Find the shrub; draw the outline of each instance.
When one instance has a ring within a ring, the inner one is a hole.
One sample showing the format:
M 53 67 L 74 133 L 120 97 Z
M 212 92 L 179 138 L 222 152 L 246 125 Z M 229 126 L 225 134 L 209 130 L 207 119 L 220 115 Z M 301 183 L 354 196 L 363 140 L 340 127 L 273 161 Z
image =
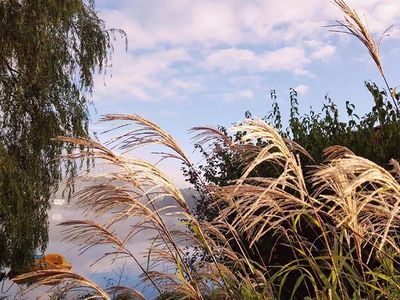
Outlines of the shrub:
M 203 186 L 216 205 L 221 205 L 220 214 L 212 221 L 201 220 L 191 211 L 181 193 L 172 183 L 168 176 L 148 162 L 120 155 L 109 148 L 118 149 L 125 153 L 155 142 L 167 149 L 161 156 L 178 159 L 191 167 L 190 161 L 174 139 L 154 123 L 135 115 L 108 115 L 103 120 L 129 122 L 138 126 L 114 139 L 108 148 L 90 139 L 58 138 L 77 146 L 77 151 L 65 159 L 80 159 L 83 155 L 112 164 L 111 172 L 105 176 L 108 182 L 88 187 L 79 192 L 79 203 L 95 220 L 78 220 L 65 222 L 67 239 L 81 245 L 83 252 L 98 246 L 111 246 L 115 250 L 106 252 L 104 256 L 129 257 L 144 271 L 142 277 L 155 291 L 177 295 L 181 299 L 279 299 L 288 298 L 301 299 L 305 297 L 316 299 L 358 299 L 397 298 L 400 292 L 398 233 L 400 205 L 399 163 L 393 159 L 391 172 L 366 159 L 355 155 L 349 149 L 337 146 L 326 149 L 325 154 L 328 161 L 312 170 L 306 177 L 301 166 L 301 155 L 307 155 L 306 151 L 297 144 L 284 138 L 272 127 L 263 121 L 248 119 L 233 129 L 237 132 L 245 132 L 237 142 L 231 144 L 232 151 L 247 154 L 241 156 L 245 166 L 243 175 L 234 183 L 226 186 Z M 71 289 L 86 286 L 90 292 L 103 299 L 110 299 L 106 291 L 91 281 L 70 271 L 55 270 L 30 273 L 21 276 L 37 281 L 36 285 L 70 282 Z M 154 232 L 153 241 L 148 252 L 148 261 L 144 266 L 126 245 L 142 230 Z M 153 203 L 162 196 L 171 196 L 175 201 L 174 213 L 185 221 L 190 230 L 168 227 L 164 219 L 163 211 L 172 207 L 157 208 Z M 258 166 L 265 163 L 276 166 L 277 176 L 268 178 L 250 175 Z M 191 262 L 185 250 L 185 244 L 202 250 L 210 259 Z M 226 137 L 217 131 L 203 127 L 198 133 L 206 140 Z M 139 292 L 127 287 L 116 287 L 109 292 L 123 291 L 138 299 L 144 298 Z M 256 244 L 266 236 L 275 237 L 270 249 L 259 248 Z M 118 227 L 123 222 L 131 223 L 131 231 L 121 237 Z M 258 253 L 262 263 L 253 260 L 251 253 Z M 113 217 L 103 223 L 99 222 L 106 213 Z M 293 254 L 285 259 L 279 249 Z M 283 257 L 271 264 L 271 256 Z M 79 152 L 82 146 L 90 148 L 88 152 Z M 313 193 L 308 190 L 307 185 L 313 186 Z

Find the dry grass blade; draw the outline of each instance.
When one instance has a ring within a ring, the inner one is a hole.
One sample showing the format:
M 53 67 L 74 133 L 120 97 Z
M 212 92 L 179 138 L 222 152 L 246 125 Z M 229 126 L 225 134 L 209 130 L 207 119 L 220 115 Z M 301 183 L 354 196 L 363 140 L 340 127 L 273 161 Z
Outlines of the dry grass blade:
M 40 286 L 45 285 L 58 285 L 68 283 L 68 290 L 82 289 L 87 289 L 91 293 L 98 298 L 106 300 L 110 300 L 111 299 L 106 292 L 98 285 L 85 277 L 71 271 L 62 269 L 58 269 L 56 270 L 44 270 L 27 273 L 18 276 L 14 279 L 21 281 L 31 281 L 34 283 L 27 288 L 29 289 L 25 290 L 25 294 L 26 293 Z
M 191 280 L 192 289 L 197 290 L 196 285 L 192 278 L 188 268 L 182 257 L 182 251 L 163 220 L 154 204 L 156 200 L 166 196 L 172 196 L 183 211 L 178 212 L 190 219 L 191 215 L 190 209 L 180 190 L 176 187 L 168 176 L 151 163 L 137 159 L 130 159 L 115 154 L 110 150 L 97 144 L 86 141 L 64 139 L 64 141 L 74 143 L 81 146 L 84 142 L 89 151 L 75 153 L 66 157 L 74 159 L 89 155 L 95 158 L 103 159 L 120 168 L 121 175 L 113 175 L 114 179 L 119 179 L 129 184 L 138 191 L 151 209 L 147 210 L 145 206 L 137 203 L 132 208 L 131 213 L 142 216 L 151 223 L 140 222 L 134 226 L 127 238 L 129 239 L 139 231 L 151 228 L 156 230 L 174 259 L 174 263 L 181 266 L 184 274 Z M 132 121 L 139 125 L 139 129 L 130 132 L 111 141 L 110 144 L 119 145 L 120 149 L 127 151 L 146 144 L 157 143 L 165 146 L 175 151 L 185 163 L 187 158 L 169 134 L 150 121 L 135 115 L 131 116 L 121 115 L 110 115 L 103 118 L 104 121 L 123 120 Z M 128 250 L 124 246 L 125 241 L 120 240 L 112 233 L 108 234 L 107 229 L 98 224 L 93 223 L 89 224 L 73 224 L 76 228 L 69 233 L 70 238 L 81 237 L 85 238 L 83 246 L 84 251 L 89 248 L 98 244 L 108 243 L 117 245 L 117 253 L 122 252 L 130 255 Z M 100 193 L 88 195 L 83 201 L 92 205 L 92 210 L 99 216 L 110 208 L 118 206 L 121 201 L 132 200 L 126 195 L 114 195 L 110 189 L 104 193 Z M 80 229 L 88 225 L 92 231 L 98 230 L 100 234 L 99 240 L 94 239 Z M 124 218 L 122 210 L 111 223 L 120 221 Z M 115 204 L 106 203 L 102 200 L 107 198 Z M 143 272 L 148 276 L 147 271 Z
M 64 241 L 74 242 L 78 242 L 81 247 L 81 253 L 83 253 L 94 246 L 105 245 L 105 244 L 115 246 L 118 251 L 122 251 L 125 249 L 124 242 L 116 236 L 115 232 L 109 230 L 111 229 L 96 222 L 89 220 L 71 220 L 64 222 L 60 223 L 61 226 L 67 226 L 67 228 L 63 230 L 64 236 Z
M 143 276 L 148 276 L 147 271 L 145 270 L 137 259 L 126 246 L 126 239 L 122 240 L 116 235 L 114 231 L 111 231 L 109 227 L 105 227 L 98 223 L 90 220 L 74 220 L 60 223 L 61 226 L 67 226 L 67 228 L 63 231 L 65 235 L 63 239 L 72 242 L 77 242 L 80 247 L 81 253 L 85 252 L 93 247 L 101 245 L 109 245 L 115 249 L 115 252 L 106 253 L 95 262 L 109 255 L 113 255 L 116 257 L 123 255 L 132 258 L 141 270 L 143 272 Z M 148 278 L 157 290 L 158 289 L 157 285 L 149 278 Z
M 78 138 L 59 136 L 54 139 L 60 142 L 68 143 L 82 147 L 90 150 L 85 151 L 81 150 L 81 151 L 75 153 L 62 156 L 62 158 L 67 158 L 71 159 L 92 156 L 96 154 L 100 157 L 111 158 L 115 156 L 113 152 L 106 147 L 99 143 L 91 139 L 85 138 Z
M 395 96 L 392 89 L 390 87 L 385 75 L 382 64 L 379 49 L 379 45 L 384 37 L 388 36 L 388 32 L 392 26 L 387 29 L 380 37 L 378 44 L 374 39 L 372 35 L 365 24 L 361 20 L 359 16 L 356 11 L 348 6 L 344 0 L 334 0 L 335 5 L 344 13 L 345 17 L 344 21 L 337 20 L 335 25 L 327 26 L 332 27 L 341 28 L 340 30 L 331 30 L 335 32 L 346 33 L 352 35 L 362 42 L 367 49 L 371 57 L 374 61 L 385 83 L 395 108 L 398 114 L 400 114 L 400 111 L 398 107 L 398 101 Z
M 132 185 L 132 188 L 136 188 L 142 193 L 150 188 L 153 190 L 159 190 L 159 194 L 158 197 L 168 196 L 172 196 L 187 214 L 190 210 L 182 194 L 169 177 L 153 164 L 139 159 L 130 159 L 117 154 L 98 143 L 89 139 L 83 139 L 63 137 L 58 137 L 57 140 L 59 141 L 71 143 L 78 146 L 83 146 L 89 149 L 85 151 L 80 151 L 63 156 L 64 159 L 79 159 L 83 157 L 91 157 L 109 162 L 112 166 L 121 168 L 120 174 L 114 174 L 114 180 L 121 180 L 122 182 L 126 182 Z
M 354 36 L 360 40 L 365 46 L 368 50 L 371 56 L 376 64 L 379 71 L 382 75 L 384 75 L 378 46 L 367 27 L 361 20 L 359 16 L 355 10 L 350 8 L 345 1 L 341 0 L 334 0 L 334 2 L 341 10 L 345 15 L 345 21 L 337 21 L 337 25 L 332 25 L 332 27 L 336 27 L 343 28 L 345 31 L 337 30 L 337 32 L 341 32 L 348 33 Z
M 295 216 L 314 212 L 313 208 L 310 204 L 279 187 L 274 185 L 274 180 L 271 180 L 268 187 L 259 186 L 252 184 L 246 184 L 246 181 L 238 187 L 236 186 L 222 188 L 221 195 L 226 194 L 230 195 L 234 190 L 235 202 L 223 211 L 221 218 L 233 218 L 232 225 L 236 227 L 240 232 L 245 232 L 250 241 L 250 246 L 255 243 L 270 231 L 279 231 L 284 232 L 284 229 Z M 288 183 L 285 188 L 291 188 Z
M 114 286 L 110 288 L 109 287 L 108 291 L 113 294 L 113 298 L 114 300 L 116 296 L 117 298 L 118 299 L 126 299 L 141 300 L 145 300 L 146 298 L 139 292 L 129 287 L 123 286 Z
M 107 213 L 111 213 L 113 215 L 117 215 L 117 219 L 120 220 L 137 216 L 145 216 L 151 220 L 154 212 L 144 204 L 141 201 L 140 194 L 125 187 L 115 186 L 109 183 L 105 183 L 87 187 L 75 194 L 78 199 L 76 203 L 79 208 L 83 209 L 86 213 L 90 212 L 96 217 L 100 217 Z
M 173 296 L 176 292 L 177 295 L 182 295 L 183 298 L 188 299 L 193 299 L 197 300 L 204 299 L 202 295 L 201 290 L 208 289 L 203 283 L 201 287 L 197 286 L 195 288 L 192 284 L 187 284 L 185 280 L 183 280 L 179 274 L 173 274 L 164 272 L 156 271 L 149 271 L 149 275 L 153 281 L 157 282 L 160 289 L 170 292 Z
M 393 167 L 392 172 L 393 176 L 399 181 L 400 181 L 400 165 L 398 161 L 394 159 L 393 158 L 390 162 L 390 163 L 392 166 Z
M 191 163 L 183 150 L 170 134 L 166 132 L 156 124 L 140 116 L 133 114 L 134 115 L 114 114 L 109 114 L 104 116 L 99 120 L 103 122 L 108 121 L 129 121 L 139 126 L 139 127 L 116 137 L 109 141 L 107 144 L 114 145 L 127 152 L 135 149 L 141 147 L 152 144 L 157 144 L 165 146 L 177 154 L 177 155 L 161 152 L 166 157 L 172 157 L 180 159 L 186 163 Z
M 143 180 L 148 183 L 153 183 L 154 186 L 153 189 L 158 188 L 160 189 L 159 197 L 166 196 L 172 196 L 175 200 L 186 213 L 190 215 L 190 209 L 187 203 L 180 190 L 175 185 L 171 179 L 163 172 L 152 164 L 144 161 L 135 160 L 134 165 L 143 175 Z
M 209 143 L 216 140 L 218 141 L 222 141 L 225 145 L 230 146 L 234 145 L 233 144 L 232 140 L 225 134 L 220 130 L 214 127 L 204 126 L 197 126 L 199 127 L 194 127 L 190 129 L 190 132 L 196 133 L 196 134 L 193 138 L 193 140 L 197 143 L 202 145 L 205 144 Z
M 215 143 L 214 145 L 210 145 L 211 141 L 219 141 L 223 143 L 223 145 L 228 147 L 232 151 L 236 154 L 236 157 L 240 157 L 240 165 L 245 166 L 257 156 L 260 151 L 260 147 L 256 145 L 247 143 L 234 143 L 231 138 L 226 135 L 221 131 L 216 128 L 203 126 L 204 127 L 194 127 L 189 131 L 196 133 L 196 134 L 193 138 L 197 144 L 202 145 L 210 144 L 208 145 L 213 147 L 213 151 L 218 154 L 222 154 L 224 150 L 219 143 Z
M 396 179 L 385 169 L 366 159 L 353 155 L 347 155 L 339 159 L 332 160 L 328 164 L 317 169 L 312 178 L 313 183 L 319 187 L 318 193 L 320 197 L 325 198 L 327 202 L 334 203 L 328 214 L 334 217 L 337 227 L 344 226 L 350 228 L 356 234 L 355 239 L 362 238 L 364 242 L 369 241 L 381 251 L 386 244 L 391 245 L 396 251 L 400 251 L 397 242 L 396 233 L 400 226 L 400 186 Z
M 326 158 L 327 162 L 328 161 L 344 157 L 347 155 L 354 155 L 354 153 L 349 149 L 343 146 L 338 145 L 334 145 L 324 149 L 323 154 Z
M 300 164 L 298 159 L 293 152 L 297 149 L 302 153 L 307 152 L 294 142 L 289 142 L 283 139 L 276 130 L 261 120 L 249 120 L 233 129 L 245 133 L 240 142 L 249 144 L 253 141 L 261 141 L 265 143 L 254 160 L 249 163 L 242 176 L 235 185 L 220 188 L 216 190 L 217 196 L 227 200 L 229 204 L 220 216 L 223 219 L 233 219 L 232 225 L 240 231 L 246 233 L 252 246 L 270 230 L 283 230 L 282 226 L 295 216 L 313 211 L 312 200 L 308 194 Z M 260 163 L 268 163 L 277 167 L 281 174 L 276 178 L 253 178 L 248 176 Z
M 247 167 L 241 179 L 242 181 L 249 176 L 250 173 L 260 164 L 266 162 L 282 167 L 290 169 L 290 171 L 294 172 L 299 179 L 302 178 L 302 173 L 295 155 L 291 150 L 297 149 L 301 149 L 301 153 L 308 153 L 301 146 L 292 141 L 288 145 L 286 140 L 271 126 L 260 120 L 247 120 L 243 124 L 233 127 L 233 130 L 237 132 L 246 132 L 246 134 L 242 137 L 238 143 L 242 143 L 243 142 L 248 144 L 252 141 L 260 140 L 266 142 L 266 145 L 259 151 L 258 155 Z

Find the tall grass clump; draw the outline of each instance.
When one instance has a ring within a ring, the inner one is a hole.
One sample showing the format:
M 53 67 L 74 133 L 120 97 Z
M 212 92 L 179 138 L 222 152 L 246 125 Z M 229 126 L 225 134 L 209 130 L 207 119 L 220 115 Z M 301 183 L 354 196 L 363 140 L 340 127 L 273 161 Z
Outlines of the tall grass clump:
M 248 118 L 233 127 L 236 138 L 232 139 L 222 130 L 210 127 L 193 127 L 198 147 L 216 146 L 211 150 L 217 153 L 228 149 L 229 159 L 234 158 L 232 172 L 226 180 L 206 183 L 174 138 L 154 123 L 137 115 L 105 115 L 101 121 L 116 123 L 113 128 L 126 130 L 103 145 L 91 139 L 57 137 L 59 141 L 75 145 L 76 151 L 61 158 L 67 160 L 94 159 L 107 165 L 109 172 L 101 175 L 102 183 L 87 187 L 77 193 L 77 205 L 85 210 L 86 220 L 72 220 L 63 223 L 66 240 L 78 244 L 81 252 L 89 251 L 95 247 L 107 247 L 103 257 L 114 259 L 127 258 L 141 270 L 141 277 L 147 288 L 157 294 L 158 299 L 341 299 L 400 299 L 399 235 L 400 217 L 400 165 L 397 160 L 385 161 L 391 167 L 382 167 L 378 163 L 357 155 L 350 148 L 333 144 L 325 148 L 322 157 L 315 157 L 299 144 L 301 126 L 311 124 L 313 135 L 329 121 L 331 131 L 343 129 L 332 102 L 326 107 L 327 115 L 322 123 L 314 122 L 311 117 L 300 120 L 297 116 L 295 99 L 293 95 L 291 126 L 294 131 L 289 134 L 282 133 L 280 118 L 275 118 L 272 127 L 264 120 Z M 59 284 L 71 295 L 84 292 L 89 298 L 108 299 L 121 295 L 137 299 L 145 299 L 141 292 L 129 286 L 115 286 L 106 290 L 89 279 L 71 271 L 54 270 L 33 272 L 21 275 L 16 279 L 33 281 L 31 288 L 44 284 Z M 182 193 L 168 176 L 157 165 L 135 157 L 136 150 L 154 144 L 164 149 L 157 153 L 161 159 L 174 159 L 182 163 L 197 189 L 207 200 L 207 209 L 213 212 L 213 218 L 204 218 L 192 210 Z M 338 26 L 361 40 L 368 49 L 386 83 L 377 44 L 354 10 L 350 9 L 344 1 L 334 0 L 346 16 L 345 21 L 338 21 Z M 385 130 L 398 121 L 397 96 L 387 83 L 394 106 L 381 102 L 365 120 L 373 132 L 376 121 L 383 127 L 381 141 L 374 137 L 376 144 L 384 144 L 390 137 Z M 145 263 L 128 246 L 144 231 L 149 232 L 150 240 Z M 343 136 L 354 137 L 365 132 L 354 122 L 353 127 L 345 128 Z M 171 214 L 177 216 L 183 226 L 171 226 L 165 218 Z M 158 200 L 166 197 L 173 198 L 173 205 L 160 205 Z M 215 167 L 225 173 L 227 165 L 221 164 Z M 123 224 L 131 229 L 124 233 L 120 230 Z M 275 105 L 275 116 L 279 116 L 279 107 Z M 388 120 L 384 112 L 391 112 Z M 377 92 L 371 84 L 371 91 Z
M 308 154 L 300 146 L 284 138 L 272 127 L 263 121 L 248 119 L 232 129 L 245 133 L 238 142 L 230 144 L 233 150 L 242 153 L 245 170 L 240 179 L 227 186 L 203 186 L 221 212 L 216 219 L 208 222 L 196 218 L 180 191 L 165 173 L 152 164 L 125 154 L 141 147 L 155 143 L 167 148 L 161 154 L 163 158 L 175 158 L 191 166 L 187 157 L 171 136 L 153 123 L 137 115 L 107 115 L 102 120 L 124 122 L 124 126 L 134 123 L 136 127 L 110 141 L 106 146 L 89 139 L 57 138 L 77 146 L 77 151 L 63 158 L 72 160 L 88 157 L 107 163 L 112 171 L 103 175 L 104 183 L 91 186 L 78 192 L 78 206 L 82 207 L 91 218 L 64 222 L 66 240 L 80 245 L 81 253 L 95 247 L 109 246 L 114 249 L 103 254 L 114 258 L 127 257 L 142 270 L 142 278 L 148 288 L 173 299 L 280 299 L 284 298 L 337 299 L 396 299 L 400 294 L 398 233 L 400 202 L 399 165 L 397 161 L 391 161 L 394 169 L 390 172 L 340 146 L 326 149 L 326 163 L 316 166 L 310 174 L 305 175 L 300 160 Z M 21 275 L 21 278 L 34 280 L 35 285 L 68 283 L 67 288 L 74 290 L 89 289 L 93 297 L 108 299 L 117 292 L 131 295 L 133 299 L 143 299 L 144 295 L 130 287 L 116 287 L 106 291 L 88 279 L 69 271 L 41 271 Z M 129 248 L 128 243 L 134 241 L 137 233 L 147 230 L 153 233 L 145 265 Z M 257 248 L 257 241 L 270 234 L 275 238 L 272 248 L 291 251 L 295 259 L 280 265 L 270 263 L 270 255 L 281 255 L 273 250 Z M 277 176 L 270 178 L 253 176 L 252 172 L 258 165 L 267 162 L 276 167 Z M 188 229 L 168 226 L 165 219 L 165 210 L 178 216 Z M 205 142 L 220 137 L 212 128 L 202 127 L 195 129 Z M 207 255 L 206 259 L 193 260 L 185 249 L 189 246 L 201 250 Z M 175 205 L 166 207 L 156 205 L 157 199 L 165 196 L 173 197 Z M 129 224 L 130 231 L 121 236 L 120 223 Z M 252 258 L 254 252 L 262 258 L 261 264 Z M 308 189 L 309 184 L 315 188 L 312 194 Z M 105 220 L 105 214 L 113 216 Z

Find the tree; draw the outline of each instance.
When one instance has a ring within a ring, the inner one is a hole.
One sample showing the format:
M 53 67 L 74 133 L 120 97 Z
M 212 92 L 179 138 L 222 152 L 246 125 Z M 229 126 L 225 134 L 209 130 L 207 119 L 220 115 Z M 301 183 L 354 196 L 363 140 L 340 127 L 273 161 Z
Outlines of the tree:
M 75 136 L 88 136 L 88 112 L 89 96 L 93 86 L 93 76 L 95 72 L 102 72 L 108 64 L 112 50 L 110 38 L 115 30 L 106 30 L 104 22 L 98 17 L 93 0 L 71 0 L 65 1 L 43 0 L 0 0 L 0 208 L 0 269 L 8 266 L 17 272 L 24 271 L 32 262 L 35 249 L 45 250 L 48 240 L 48 222 L 47 211 L 50 206 L 49 200 L 53 192 L 57 190 L 63 172 L 71 176 L 77 169 L 77 165 L 63 164 L 57 159 L 62 151 L 71 151 L 60 143 L 50 140 L 58 135 Z

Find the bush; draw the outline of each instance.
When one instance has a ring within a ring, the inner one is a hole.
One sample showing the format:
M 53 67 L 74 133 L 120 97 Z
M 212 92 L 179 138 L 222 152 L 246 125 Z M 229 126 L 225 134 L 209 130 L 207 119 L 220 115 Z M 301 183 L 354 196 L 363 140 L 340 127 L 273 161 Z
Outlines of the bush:
M 240 154 L 245 173 L 233 184 L 222 186 L 202 186 L 219 208 L 220 213 L 214 220 L 205 221 L 196 217 L 181 194 L 166 174 L 150 163 L 115 153 L 118 148 L 125 153 L 147 145 L 156 143 L 166 148 L 163 156 L 178 159 L 191 167 L 186 155 L 170 135 L 152 122 L 135 115 L 109 115 L 104 120 L 136 123 L 135 128 L 117 137 L 108 148 L 94 141 L 85 139 L 59 138 L 76 146 L 77 152 L 65 158 L 76 160 L 88 156 L 108 163 L 112 166 L 105 182 L 80 190 L 78 203 L 93 219 L 63 222 L 67 239 L 80 245 L 83 252 L 97 246 L 109 246 L 114 249 L 106 252 L 104 256 L 129 257 L 141 268 L 143 280 L 162 295 L 176 295 L 181 299 L 333 299 L 396 299 L 400 294 L 399 254 L 400 196 L 400 164 L 393 159 L 391 172 L 364 158 L 355 155 L 347 148 L 336 146 L 325 150 L 327 162 L 312 170 L 307 177 L 303 174 L 300 153 L 307 154 L 299 145 L 282 137 L 275 129 L 263 121 L 249 119 L 234 128 L 241 136 L 237 143 L 231 143 L 231 150 Z M 18 277 L 34 279 L 39 284 L 70 283 L 71 288 L 85 287 L 93 294 L 104 299 L 110 299 L 106 291 L 88 279 L 70 271 L 53 270 L 30 273 Z M 142 264 L 127 246 L 139 231 L 150 229 L 154 233 L 146 264 Z M 163 211 L 172 207 L 155 207 L 154 202 L 165 195 L 175 199 L 174 213 L 182 218 L 190 230 L 167 226 Z M 251 176 L 263 163 L 276 167 L 276 177 Z M 227 137 L 214 129 L 204 127 L 197 130 L 204 140 Z M 131 288 L 118 286 L 111 289 L 108 293 L 122 292 L 138 299 L 144 299 L 141 293 Z M 207 255 L 207 259 L 196 261 L 190 260 L 191 255 L 185 251 L 187 245 L 200 250 Z M 121 222 L 129 222 L 131 231 L 123 235 L 119 230 Z M 91 151 L 79 152 L 82 146 L 88 147 Z M 313 186 L 312 193 L 306 186 Z

